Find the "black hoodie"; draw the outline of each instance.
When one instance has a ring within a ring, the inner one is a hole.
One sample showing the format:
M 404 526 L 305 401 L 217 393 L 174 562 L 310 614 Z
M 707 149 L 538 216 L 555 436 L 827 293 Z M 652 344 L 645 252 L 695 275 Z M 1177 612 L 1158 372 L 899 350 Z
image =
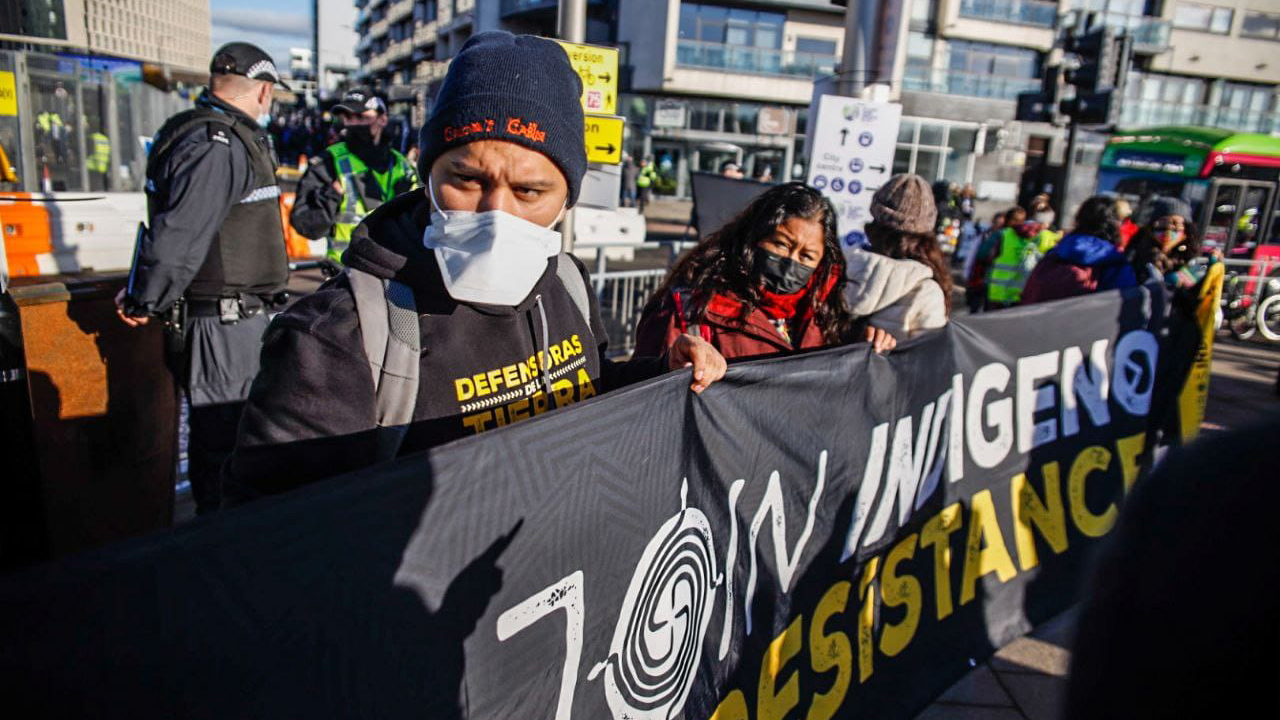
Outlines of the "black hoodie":
M 590 326 L 559 279 L 552 261 L 525 300 L 515 307 L 459 303 L 446 292 L 434 254 L 422 244 L 431 209 L 422 190 L 405 193 L 377 209 L 355 230 L 343 263 L 382 278 L 393 278 L 415 290 L 423 346 L 417 404 L 400 456 L 496 428 L 659 374 L 664 366 L 658 358 L 638 358 L 622 365 L 606 359 L 607 338 L 594 293 L 590 293 Z M 235 451 L 223 469 L 227 495 L 235 502 L 282 491 L 375 463 L 375 396 L 370 368 L 363 347 L 354 299 L 345 275 L 338 276 L 276 318 L 265 335 L 260 374 L 255 379 L 241 420 Z M 552 389 L 548 398 L 540 371 L 544 366 Z M 549 341 L 543 350 L 543 316 L 546 320 Z M 575 261 L 586 282 L 586 268 Z

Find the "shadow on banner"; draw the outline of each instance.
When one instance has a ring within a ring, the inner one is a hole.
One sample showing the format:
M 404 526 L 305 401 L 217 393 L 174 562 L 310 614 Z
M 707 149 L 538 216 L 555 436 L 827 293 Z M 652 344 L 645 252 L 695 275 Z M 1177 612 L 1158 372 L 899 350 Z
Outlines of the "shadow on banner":
M 578 403 L 571 412 L 555 412 L 195 521 L 181 528 L 0 579 L 0 695 L 31 717 L 164 718 L 308 717 L 617 719 L 912 718 L 979 660 L 1077 601 L 1087 562 L 1160 447 L 1179 443 L 1175 410 L 1198 344 L 1199 327 L 1155 284 L 962 318 L 878 356 L 865 343 L 731 365 L 725 378 L 700 395 L 689 393 L 687 375 L 674 373 Z

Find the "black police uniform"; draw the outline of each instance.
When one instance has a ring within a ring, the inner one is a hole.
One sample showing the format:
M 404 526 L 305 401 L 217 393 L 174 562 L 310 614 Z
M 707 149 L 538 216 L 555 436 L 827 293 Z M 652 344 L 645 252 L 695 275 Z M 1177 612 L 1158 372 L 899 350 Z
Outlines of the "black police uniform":
M 220 502 L 219 469 L 233 445 L 240 411 L 258 367 L 260 347 L 272 306 L 282 298 L 288 277 L 288 264 L 275 175 L 276 161 L 265 130 L 247 115 L 206 91 L 193 108 L 169 119 L 154 138 L 147 169 L 148 231 L 138 245 L 122 310 L 130 316 L 169 314 L 170 363 L 190 403 L 189 474 L 198 514 L 216 509 Z

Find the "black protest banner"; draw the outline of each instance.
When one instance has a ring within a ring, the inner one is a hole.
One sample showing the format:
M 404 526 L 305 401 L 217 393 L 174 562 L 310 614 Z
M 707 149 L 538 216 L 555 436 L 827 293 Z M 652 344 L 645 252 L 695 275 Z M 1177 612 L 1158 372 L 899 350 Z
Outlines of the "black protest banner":
M 758 181 L 732 178 L 713 173 L 693 172 L 690 176 L 694 201 L 693 224 L 699 236 L 705 236 L 717 230 L 730 221 L 760 195 L 775 184 Z
M 740 365 L 701 397 L 689 393 L 683 374 L 637 386 L 543 417 L 195 523 L 163 536 L 144 539 L 6 580 L 0 589 L 3 685 L 9 707 L 31 708 L 30 716 L 190 717 L 747 718 L 909 718 L 979 659 L 1074 602 L 1090 545 L 1107 533 L 1156 433 L 1170 417 L 1197 339 L 1191 320 L 1165 320 L 1164 296 L 1137 289 L 963 319 L 884 358 L 862 345 Z

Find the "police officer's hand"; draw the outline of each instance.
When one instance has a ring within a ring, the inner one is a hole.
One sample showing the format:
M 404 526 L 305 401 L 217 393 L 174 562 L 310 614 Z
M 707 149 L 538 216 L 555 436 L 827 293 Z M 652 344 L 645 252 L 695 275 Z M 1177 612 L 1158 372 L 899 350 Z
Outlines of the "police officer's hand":
M 336 180 L 331 183 L 331 186 L 335 193 L 340 197 L 344 195 L 344 190 L 343 186 L 341 182 Z
M 150 321 L 150 316 L 142 316 L 138 317 L 127 315 L 124 311 L 123 304 L 127 294 L 127 288 L 122 288 L 115 297 L 115 302 L 117 313 L 121 320 L 127 325 L 131 327 L 138 327 L 146 324 Z
M 868 325 L 866 329 L 866 341 L 872 344 L 874 351 L 879 354 L 884 354 L 892 350 L 896 347 L 896 340 L 892 335 L 883 329 Z
M 702 338 L 688 334 L 681 334 L 672 344 L 668 351 L 668 367 L 672 370 L 691 366 L 693 370 L 693 381 L 690 387 L 695 393 L 699 393 L 724 376 L 727 366 L 725 359 L 716 348 Z

